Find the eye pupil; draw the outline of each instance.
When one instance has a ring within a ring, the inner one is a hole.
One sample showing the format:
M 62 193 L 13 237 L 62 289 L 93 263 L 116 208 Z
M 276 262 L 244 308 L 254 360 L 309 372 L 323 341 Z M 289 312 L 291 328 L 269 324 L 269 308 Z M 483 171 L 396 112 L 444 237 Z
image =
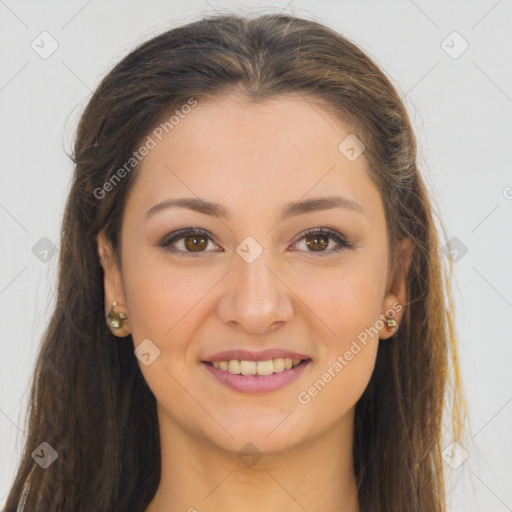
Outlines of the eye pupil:
M 314 251 L 316 251 L 324 249 L 328 246 L 328 237 L 324 235 L 313 235 L 308 237 L 307 238 L 307 246 Z M 308 241 L 312 239 L 313 239 L 313 244 L 312 244 Z M 317 247 L 314 246 L 316 245 Z
M 205 242 L 206 238 L 204 236 L 200 235 L 191 235 L 185 237 L 185 246 L 189 249 L 196 250 L 194 249 L 200 248 L 198 249 L 206 248 L 207 243 L 204 247 L 201 247 L 201 244 Z M 189 242 L 192 240 L 192 241 L 191 245 Z

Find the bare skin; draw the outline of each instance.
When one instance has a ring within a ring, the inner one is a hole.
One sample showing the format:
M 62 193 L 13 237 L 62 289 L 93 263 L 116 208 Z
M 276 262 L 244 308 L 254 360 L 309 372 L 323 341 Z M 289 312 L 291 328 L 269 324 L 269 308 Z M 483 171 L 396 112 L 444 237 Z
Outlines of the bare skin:
M 378 190 L 369 175 L 364 154 L 350 162 L 337 147 L 351 132 L 317 103 L 291 94 L 256 105 L 235 94 L 201 102 L 143 159 L 141 171 L 128 197 L 122 228 L 122 268 L 118 268 L 102 233 L 97 238 L 103 268 L 106 305 L 118 300 L 118 311 L 127 312 L 128 322 L 115 335 L 131 335 L 135 347 L 148 338 L 161 352 L 150 365 L 138 364 L 157 401 L 162 457 L 162 476 L 158 492 L 145 512 L 248 512 L 257 511 L 360 512 L 352 455 L 354 410 L 372 375 L 378 346 L 397 331 L 378 321 L 395 309 L 398 325 L 404 311 L 395 305 L 405 303 L 405 277 L 412 251 L 410 242 L 399 242 L 394 263 L 390 265 L 384 208 Z M 298 378 L 276 391 L 250 394 L 230 389 L 210 374 L 202 361 L 219 351 L 241 348 L 254 351 L 277 347 L 305 354 L 312 360 Z M 164 200 L 185 197 L 214 201 L 229 210 L 231 218 L 221 219 L 181 207 L 165 208 L 146 218 L 146 211 Z M 286 202 L 341 195 L 359 206 L 331 208 L 283 218 L 280 213 Z M 379 328 L 340 371 L 333 371 L 333 364 L 350 349 L 359 334 L 373 325 Z M 195 247 L 191 234 L 162 249 L 159 244 L 171 233 L 190 227 L 204 229 L 208 235 Z M 353 246 L 332 252 L 339 243 L 329 235 L 298 236 L 306 229 L 324 227 L 337 231 Z M 263 252 L 249 264 L 235 250 L 250 235 Z M 306 392 L 331 368 L 331 380 L 313 396 Z M 259 458 L 249 462 L 236 454 L 253 445 Z

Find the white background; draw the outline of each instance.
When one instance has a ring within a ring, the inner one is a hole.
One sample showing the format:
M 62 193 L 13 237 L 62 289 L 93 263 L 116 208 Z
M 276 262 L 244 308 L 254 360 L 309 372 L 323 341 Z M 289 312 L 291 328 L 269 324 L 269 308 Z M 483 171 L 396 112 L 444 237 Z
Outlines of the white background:
M 445 464 L 450 486 L 450 511 L 512 511 L 512 441 L 512 341 L 510 337 L 512 313 L 512 175 L 511 170 L 512 115 L 512 5 L 510 0 L 452 1 L 401 0 L 391 1 L 326 1 L 226 2 L 190 0 L 184 3 L 170 0 L 122 1 L 76 0 L 64 2 L 0 0 L 0 166 L 1 172 L 0 205 L 1 240 L 0 289 L 1 338 L 0 381 L 0 506 L 4 503 L 20 453 L 30 374 L 40 338 L 51 311 L 58 255 L 43 263 L 31 250 L 45 236 L 57 245 L 62 214 L 73 168 L 68 158 L 77 118 L 102 76 L 127 52 L 151 36 L 203 14 L 230 8 L 246 12 L 281 11 L 316 19 L 342 32 L 369 53 L 391 78 L 404 98 L 418 137 L 421 167 L 450 237 L 457 237 L 468 249 L 455 265 L 455 296 L 462 371 L 473 428 L 464 447 L 470 456 L 457 470 Z M 44 60 L 30 45 L 39 41 L 44 30 L 59 43 L 55 52 Z M 470 46 L 455 59 L 465 42 L 451 32 L 457 31 Z

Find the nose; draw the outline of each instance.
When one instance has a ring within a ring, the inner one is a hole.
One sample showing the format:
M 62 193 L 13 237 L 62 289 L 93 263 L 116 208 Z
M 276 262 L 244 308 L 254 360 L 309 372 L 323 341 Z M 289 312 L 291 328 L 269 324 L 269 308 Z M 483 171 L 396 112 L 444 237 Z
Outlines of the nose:
M 288 288 L 282 272 L 279 271 L 279 267 L 267 255 L 269 251 L 264 250 L 256 260 L 250 263 L 238 256 L 234 258 L 234 269 L 228 273 L 225 292 L 218 304 L 218 316 L 226 324 L 236 325 L 248 332 L 258 334 L 268 333 L 290 321 L 293 315 L 292 291 Z

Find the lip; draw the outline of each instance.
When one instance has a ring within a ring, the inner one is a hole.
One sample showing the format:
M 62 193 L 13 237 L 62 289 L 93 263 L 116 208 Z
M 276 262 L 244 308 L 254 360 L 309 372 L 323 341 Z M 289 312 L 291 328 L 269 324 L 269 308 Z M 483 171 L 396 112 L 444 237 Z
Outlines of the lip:
M 295 380 L 304 372 L 311 363 L 310 358 L 291 369 L 265 376 L 234 374 L 216 368 L 210 365 L 206 362 L 202 362 L 202 366 L 214 376 L 220 382 L 235 391 L 246 393 L 262 393 L 275 391 L 281 389 Z
M 257 352 L 241 349 L 233 350 L 219 352 L 202 360 L 205 362 L 237 360 L 260 361 L 264 361 L 272 359 L 284 358 L 295 359 L 312 359 L 308 356 L 303 354 L 288 351 L 284 349 L 268 349 L 263 351 Z

